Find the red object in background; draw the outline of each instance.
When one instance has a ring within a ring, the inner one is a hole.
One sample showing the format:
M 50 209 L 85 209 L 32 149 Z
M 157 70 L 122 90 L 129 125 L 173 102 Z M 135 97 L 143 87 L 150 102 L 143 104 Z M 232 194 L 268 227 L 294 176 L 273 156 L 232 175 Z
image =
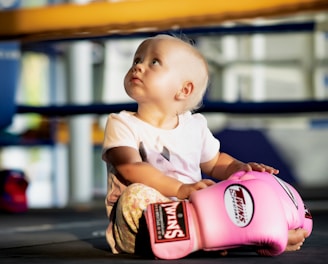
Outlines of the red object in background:
M 27 200 L 26 191 L 28 184 L 26 177 L 24 172 L 19 170 L 13 170 L 7 169 L 9 170 L 0 170 L 0 211 L 3 211 L 13 213 L 19 213 L 27 211 Z

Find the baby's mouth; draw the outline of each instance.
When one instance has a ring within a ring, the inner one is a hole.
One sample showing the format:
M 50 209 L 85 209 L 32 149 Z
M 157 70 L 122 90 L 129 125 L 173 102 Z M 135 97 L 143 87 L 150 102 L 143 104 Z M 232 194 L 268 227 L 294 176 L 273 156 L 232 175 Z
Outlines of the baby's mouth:
M 142 82 L 140 78 L 133 76 L 135 77 L 133 77 L 129 80 L 134 83 L 141 82 Z

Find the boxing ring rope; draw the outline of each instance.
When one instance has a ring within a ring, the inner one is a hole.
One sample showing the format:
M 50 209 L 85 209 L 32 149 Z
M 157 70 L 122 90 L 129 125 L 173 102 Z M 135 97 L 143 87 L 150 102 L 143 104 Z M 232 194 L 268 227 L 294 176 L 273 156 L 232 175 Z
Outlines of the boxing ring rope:
M 250 0 L 239 1 L 185 0 L 159 0 L 155 1 L 147 0 L 137 1 L 113 1 L 95 2 L 83 5 L 71 4 L 59 4 L 44 7 L 2 11 L 0 13 L 0 25 L 5 25 L 0 28 L 0 40 L 18 40 L 22 42 L 31 42 L 46 40 L 54 40 L 98 37 L 118 34 L 127 35 L 140 32 L 157 32 L 165 30 L 187 29 L 197 27 L 212 26 L 231 21 L 244 21 L 248 19 L 263 18 L 323 11 L 328 9 L 328 1 L 324 0 L 268 0 L 264 1 Z
M 204 0 L 200 3 L 196 0 L 160 0 L 154 1 L 140 0 L 138 1 L 113 1 L 95 2 L 83 5 L 71 4 L 60 4 L 34 8 L 0 11 L 0 24 L 5 26 L 0 28 L 0 40 L 20 40 L 23 44 L 23 48 L 30 48 L 27 43 L 43 45 L 42 41 L 57 41 L 71 39 L 114 38 L 126 38 L 145 37 L 163 30 L 168 30 L 174 34 L 182 33 L 186 35 L 221 35 L 232 34 L 288 32 L 310 32 L 316 29 L 316 23 L 312 21 L 265 25 L 242 25 L 238 24 L 231 27 L 217 25 L 229 21 L 244 21 L 248 19 L 262 18 L 322 11 L 328 9 L 328 0 L 270 0 L 266 1 L 246 0 L 241 3 Z M 220 112 L 246 114 L 255 114 L 282 113 L 326 112 L 328 107 L 328 101 L 303 101 L 301 102 L 233 103 L 215 102 L 207 102 L 201 110 L 203 112 Z M 136 109 L 134 104 L 117 104 L 113 105 L 101 104 L 93 104 L 91 105 L 38 106 L 17 105 L 17 113 L 36 113 L 49 116 L 62 116 L 84 114 L 103 114 L 111 112 L 116 112 L 123 109 Z
M 294 114 L 317 113 L 328 113 L 328 100 L 310 100 L 308 101 L 286 101 L 254 102 L 237 102 L 233 103 L 223 102 L 216 102 L 208 101 L 204 103 L 203 107 L 199 109 L 199 112 L 206 113 L 215 113 L 238 114 L 238 115 L 249 114 L 263 115 L 264 114 Z M 65 105 L 61 106 L 57 105 L 47 106 L 39 106 L 17 105 L 17 113 L 20 114 L 35 113 L 49 117 L 66 116 L 89 114 L 94 114 L 98 115 L 107 114 L 124 110 L 131 111 L 135 111 L 138 106 L 134 103 L 120 103 L 116 104 L 102 104 L 80 105 Z
M 133 39 L 138 38 L 142 39 L 151 37 L 157 34 L 169 34 L 178 36 L 182 34 L 189 37 L 208 36 L 246 35 L 253 34 L 276 34 L 274 33 L 283 34 L 310 33 L 315 31 L 319 27 L 317 23 L 313 21 L 304 21 L 302 22 L 288 22 L 266 25 L 245 25 L 223 26 L 199 27 L 162 31 L 136 32 L 127 35 L 118 33 L 104 36 L 84 37 L 75 37 L 73 41 L 82 40 L 100 41 L 103 40 Z M 58 52 L 52 45 L 61 42 L 68 42 L 73 40 L 71 39 L 66 39 L 49 40 L 45 40 L 38 42 L 23 42 L 21 46 L 23 51 L 30 51 L 43 52 L 52 54 Z

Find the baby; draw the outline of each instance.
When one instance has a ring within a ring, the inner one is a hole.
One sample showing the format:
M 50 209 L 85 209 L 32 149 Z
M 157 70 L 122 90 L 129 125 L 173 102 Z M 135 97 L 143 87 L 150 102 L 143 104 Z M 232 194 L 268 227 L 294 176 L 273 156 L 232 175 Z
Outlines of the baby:
M 199 51 L 189 43 L 177 38 L 167 35 L 157 35 L 142 42 L 136 51 L 132 65 L 124 79 L 125 92 L 138 103 L 138 107 L 136 112 L 123 111 L 117 114 L 110 114 L 107 121 L 102 156 L 107 165 L 108 177 L 108 191 L 106 201 L 106 206 L 110 223 L 106 232 L 107 240 L 113 252 L 135 253 L 136 238 L 139 228 L 139 221 L 145 208 L 151 203 L 182 199 L 188 199 L 192 192 L 211 186 L 216 182 L 209 179 L 202 179 L 202 173 L 218 180 L 224 180 L 236 171 L 264 171 L 275 174 L 280 173 L 276 168 L 254 162 L 245 163 L 238 160 L 226 153 L 220 152 L 220 142 L 212 134 L 207 126 L 207 121 L 201 113 L 192 113 L 202 104 L 202 99 L 207 87 L 209 76 L 208 67 L 206 61 Z M 306 236 L 306 231 L 302 229 L 290 231 L 286 251 L 299 250 Z

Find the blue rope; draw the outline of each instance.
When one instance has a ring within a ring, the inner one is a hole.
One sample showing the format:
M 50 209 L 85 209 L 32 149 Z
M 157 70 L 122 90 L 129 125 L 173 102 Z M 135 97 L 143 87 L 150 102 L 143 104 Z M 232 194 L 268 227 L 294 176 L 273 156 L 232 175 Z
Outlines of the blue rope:
M 197 112 L 210 113 L 215 113 L 240 114 L 238 115 L 249 114 L 261 115 L 264 114 L 281 114 L 314 113 L 324 113 L 328 112 L 328 100 L 312 100 L 308 101 L 281 101 L 259 102 L 237 102 L 233 103 L 221 102 L 216 102 L 206 101 L 203 106 Z M 98 114 L 98 115 L 118 112 L 122 110 L 132 111 L 136 111 L 137 107 L 135 103 L 122 103 L 118 104 L 101 104 L 79 105 L 65 105 L 61 106 L 57 105 L 47 106 L 39 106 L 17 105 L 17 113 L 23 114 L 30 113 L 34 113 L 46 116 L 68 116 L 86 114 Z

